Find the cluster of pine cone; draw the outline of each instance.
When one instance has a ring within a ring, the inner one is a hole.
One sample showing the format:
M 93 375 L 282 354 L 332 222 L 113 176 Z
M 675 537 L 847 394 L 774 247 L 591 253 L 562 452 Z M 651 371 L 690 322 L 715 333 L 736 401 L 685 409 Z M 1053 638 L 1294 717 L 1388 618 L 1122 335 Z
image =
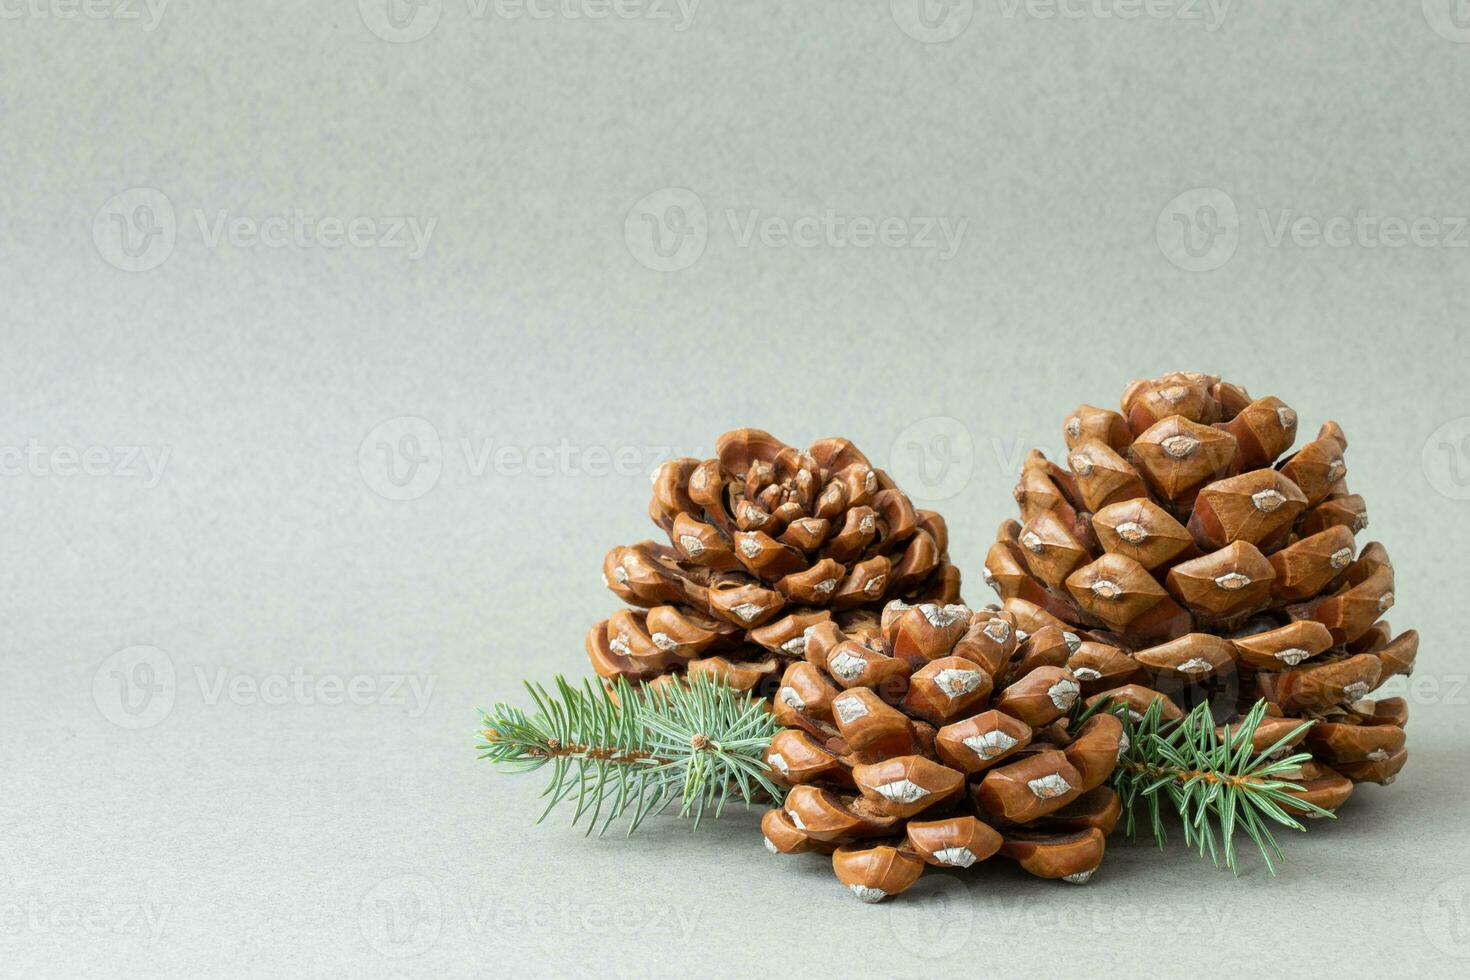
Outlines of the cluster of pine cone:
M 657 472 L 650 514 L 669 540 L 614 548 L 603 562 L 606 584 L 631 607 L 592 627 L 586 647 L 599 675 L 658 685 L 706 671 L 764 699 L 782 726 L 765 757 L 772 776 L 790 792 L 761 822 L 769 849 L 830 854 L 837 877 L 863 900 L 876 901 L 910 887 L 927 865 L 964 868 L 999 852 L 1039 877 L 1084 882 L 1095 872 L 1122 807 L 1108 781 L 1126 746 L 1121 721 L 1104 712 L 1072 727 L 1074 705 L 1107 699 L 1141 713 L 1156 701 L 1168 720 L 1206 700 L 1221 727 L 1238 720 L 1259 698 L 1270 705 L 1255 746 L 1266 749 L 1305 720 L 1316 721 L 1299 747 L 1313 756 L 1293 778 L 1303 799 L 1331 811 L 1343 803 L 1357 782 L 1389 783 L 1405 763 L 1405 701 L 1366 697 L 1391 675 L 1410 672 L 1418 645 L 1414 630 L 1395 637 L 1381 616 L 1393 603 L 1393 569 L 1381 544 L 1356 549 L 1355 533 L 1367 525 L 1363 500 L 1345 487 L 1345 436 L 1334 422 L 1280 462 L 1295 440 L 1298 415 L 1276 397 L 1256 399 L 1214 376 L 1177 373 L 1127 386 L 1119 412 L 1083 405 L 1065 421 L 1066 468 L 1032 451 L 1015 492 L 1021 519 L 1004 522 L 985 559 L 985 579 L 1002 601 L 980 610 L 963 605 L 942 517 L 915 508 L 894 482 L 845 439 L 826 439 L 801 452 L 756 429 L 726 433 L 713 460 L 672 460 Z

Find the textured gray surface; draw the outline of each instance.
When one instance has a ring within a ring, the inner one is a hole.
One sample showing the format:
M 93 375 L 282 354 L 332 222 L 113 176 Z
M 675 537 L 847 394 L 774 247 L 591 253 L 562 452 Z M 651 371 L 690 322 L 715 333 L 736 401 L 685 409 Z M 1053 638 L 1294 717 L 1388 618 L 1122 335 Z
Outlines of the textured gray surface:
M 988 0 L 922 27 L 910 6 L 860 2 L 661 5 L 639 19 L 510 18 L 516 8 L 446 2 L 393 30 L 372 2 L 171 2 L 151 31 L 145 6 L 88 5 L 102 20 L 44 0 L 0 21 L 0 441 L 4 630 L 0 632 L 0 958 L 15 975 L 384 975 L 732 973 L 879 975 L 964 968 L 998 976 L 1171 973 L 1188 954 L 1211 972 L 1321 972 L 1345 958 L 1362 972 L 1454 971 L 1470 953 L 1463 605 L 1470 466 L 1466 342 L 1470 45 L 1445 2 L 1235 4 L 1069 4 L 1079 18 Z M 1127 378 L 1177 367 L 1215 371 L 1297 406 L 1309 431 L 1330 413 L 1348 430 L 1350 473 L 1399 569 L 1395 625 L 1422 630 L 1408 768 L 1392 790 L 1361 789 L 1338 822 L 1292 840 L 1282 875 L 1214 873 L 1184 853 L 1118 845 L 1086 889 L 1038 884 L 1003 866 L 926 879 L 904 903 L 860 907 L 819 861 L 770 859 L 748 813 L 692 836 L 671 821 L 633 839 L 586 840 L 560 823 L 530 827 L 537 784 L 498 777 L 473 759 L 474 708 L 517 694 L 517 679 L 581 671 L 583 627 L 615 606 L 597 580 L 604 548 L 645 536 L 646 473 L 667 450 L 706 450 L 726 427 L 759 424 L 794 442 L 846 433 L 948 518 L 971 601 L 985 601 L 979 564 L 1026 446 L 1057 446 L 1060 420 L 1079 400 L 1110 404 Z M 296 213 L 316 233 L 323 218 L 405 245 L 324 247 L 297 241 Z M 1302 215 L 1330 227 L 1330 244 L 1277 228 Z M 386 219 L 397 216 L 430 233 L 422 253 Z M 1187 250 L 1174 214 L 1198 221 Z

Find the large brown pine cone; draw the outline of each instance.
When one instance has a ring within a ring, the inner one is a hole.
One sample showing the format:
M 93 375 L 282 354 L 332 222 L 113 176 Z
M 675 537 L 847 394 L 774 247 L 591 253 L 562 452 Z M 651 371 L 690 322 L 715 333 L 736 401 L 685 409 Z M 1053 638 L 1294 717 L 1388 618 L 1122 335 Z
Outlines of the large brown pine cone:
M 803 655 L 803 635 L 820 624 L 846 623 L 894 598 L 952 603 L 958 599 L 959 574 L 948 561 L 946 525 L 936 513 L 914 509 L 908 498 L 847 439 L 822 439 L 802 452 L 757 429 L 738 429 L 719 437 L 716 459 L 673 459 L 656 471 L 649 515 L 668 536 L 668 546 L 650 541 L 611 549 L 604 561 L 604 579 L 610 590 L 639 610 L 626 609 L 593 626 L 586 641 L 593 668 L 604 678 L 624 677 L 637 682 L 666 681 L 686 671 L 719 673 L 737 688 L 769 696 L 785 664 Z
M 1103 859 L 1104 839 L 1121 815 L 1119 796 L 1106 785 L 1123 747 L 1123 724 L 1111 714 L 1098 713 L 1070 736 L 1066 719 L 1080 695 L 1080 684 L 1066 665 L 1078 641 L 1051 625 L 1024 636 L 1011 613 L 994 608 L 975 612 L 962 605 L 890 603 L 877 623 L 823 624 L 805 634 L 804 660 L 787 667 L 772 707 L 783 726 L 764 757 L 772 774 L 792 787 L 781 807 L 767 812 L 761 824 L 768 848 L 777 853 L 830 852 L 837 878 L 864 901 L 877 901 L 910 887 L 926 866 L 966 867 L 1000 852 L 1037 876 L 1085 882 Z
M 1345 487 L 1345 435 L 1335 422 L 1327 422 L 1313 440 L 1277 463 L 1296 436 L 1297 414 L 1277 397 L 1251 399 L 1243 389 L 1212 376 L 1175 373 L 1127 386 L 1119 413 L 1083 404 L 1063 424 L 1068 456 L 1065 470 L 1033 450 L 1015 492 L 1023 522 L 1006 521 L 987 555 L 985 574 L 1021 630 L 1033 633 L 1052 625 L 1076 637 L 1068 665 L 1089 698 L 1118 689 L 1138 708 L 1162 691 L 1173 711 L 1207 699 L 1222 724 L 1264 697 L 1272 713 L 1258 733 L 1258 748 L 1270 745 L 1302 719 L 1316 720 L 1304 743 L 1315 759 L 1299 775 L 1304 797 L 1329 810 L 1341 804 L 1359 781 L 1388 783 L 1406 762 L 1403 698 L 1372 700 L 1365 697 L 1395 673 L 1410 673 L 1419 642 L 1413 629 L 1394 637 L 1381 615 L 1394 603 L 1394 573 L 1383 545 L 1372 543 L 1357 552 L 1353 535 L 1368 525 L 1363 500 Z

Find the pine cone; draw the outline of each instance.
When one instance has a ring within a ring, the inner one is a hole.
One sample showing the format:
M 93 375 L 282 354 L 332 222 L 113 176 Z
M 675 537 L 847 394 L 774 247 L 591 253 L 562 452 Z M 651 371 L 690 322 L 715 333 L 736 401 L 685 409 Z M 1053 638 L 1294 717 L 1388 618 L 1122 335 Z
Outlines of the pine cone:
M 1419 641 L 1413 629 L 1393 638 L 1388 622 L 1377 619 L 1394 603 L 1394 574 L 1383 546 L 1373 542 L 1356 553 L 1354 534 L 1368 525 L 1363 500 L 1345 487 L 1345 434 L 1329 421 L 1313 440 L 1277 463 L 1296 438 L 1297 414 L 1276 397 L 1256 399 L 1214 376 L 1175 372 L 1151 381 L 1134 381 L 1124 392 L 1119 413 L 1083 404 L 1064 422 L 1068 469 L 1063 469 L 1033 450 L 1015 492 L 1024 523 L 1005 521 L 987 555 L 985 575 L 1022 631 L 1034 634 L 1051 627 L 1066 633 L 1074 647 L 1066 663 L 1091 700 L 1115 695 L 1140 710 L 1162 694 L 1171 712 L 1208 700 L 1217 720 L 1226 725 L 1261 697 L 1270 703 L 1270 714 L 1256 735 L 1256 748 L 1266 748 L 1305 719 L 1316 720 L 1304 743 L 1314 757 L 1297 778 L 1303 798 L 1329 810 L 1341 805 L 1357 782 L 1389 783 L 1406 762 L 1404 700 L 1365 698 L 1390 676 L 1411 671 Z
M 604 581 L 621 599 L 641 610 L 625 609 L 592 627 L 586 645 L 594 670 L 603 677 L 666 684 L 685 671 L 719 674 L 737 689 L 769 696 L 785 664 L 803 655 L 804 635 L 818 627 L 850 623 L 895 597 L 951 602 L 958 599 L 959 575 L 947 558 L 947 529 L 938 514 L 914 509 L 908 498 L 847 439 L 823 439 L 803 453 L 756 429 L 738 429 L 719 437 L 715 459 L 682 458 L 665 463 L 654 475 L 650 517 L 668 535 L 668 546 L 651 541 L 612 549 L 604 559 Z
M 1053 625 L 1023 636 L 1012 614 L 996 608 L 975 612 L 962 605 L 889 603 L 878 622 L 824 623 L 806 632 L 803 660 L 787 667 L 772 708 L 783 726 L 764 757 L 771 772 L 792 787 L 781 809 L 770 810 L 761 821 L 768 849 L 778 853 L 830 852 L 837 877 L 864 901 L 876 901 L 909 888 L 927 865 L 964 868 L 1000 852 L 1037 876 L 1085 882 L 1103 859 L 1104 839 L 1121 815 L 1119 796 L 1106 785 L 1122 749 L 1123 724 L 1111 714 L 1096 714 L 1071 738 L 1066 719 L 1080 694 L 1080 684 L 1066 665 L 1081 641 Z

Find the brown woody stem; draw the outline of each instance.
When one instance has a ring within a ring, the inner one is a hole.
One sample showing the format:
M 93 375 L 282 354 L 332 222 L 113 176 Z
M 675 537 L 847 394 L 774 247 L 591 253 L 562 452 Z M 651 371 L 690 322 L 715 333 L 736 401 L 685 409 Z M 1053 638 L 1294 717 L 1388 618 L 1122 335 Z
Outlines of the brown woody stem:
M 1184 770 L 1165 767 L 1152 766 L 1142 763 L 1125 761 L 1118 764 L 1152 778 L 1168 776 L 1179 782 L 1186 782 L 1192 779 L 1199 778 L 1207 782 L 1222 783 L 1237 787 L 1246 786 L 1256 786 L 1265 781 L 1258 777 L 1246 776 L 1222 776 L 1216 772 L 1200 770 Z
M 552 738 L 545 747 L 529 746 L 524 750 L 527 756 L 538 758 L 583 758 L 593 761 L 603 761 L 624 765 L 667 765 L 675 761 L 658 757 L 646 752 L 621 752 L 615 749 L 571 743 L 564 744 Z M 499 738 L 499 733 L 487 728 L 483 733 L 487 740 L 493 742 Z

